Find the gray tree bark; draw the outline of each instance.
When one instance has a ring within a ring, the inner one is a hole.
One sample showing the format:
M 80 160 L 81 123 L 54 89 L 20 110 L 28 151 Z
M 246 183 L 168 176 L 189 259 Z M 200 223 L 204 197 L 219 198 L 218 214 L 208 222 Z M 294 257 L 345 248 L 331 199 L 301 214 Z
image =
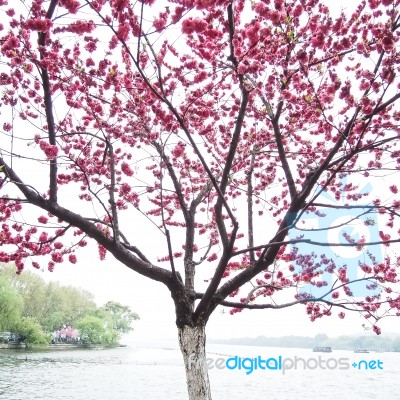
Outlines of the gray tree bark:
M 205 326 L 191 326 L 185 325 L 179 328 L 179 342 L 185 365 L 186 377 L 189 400 L 212 400 L 206 360 L 205 343 L 206 343 Z

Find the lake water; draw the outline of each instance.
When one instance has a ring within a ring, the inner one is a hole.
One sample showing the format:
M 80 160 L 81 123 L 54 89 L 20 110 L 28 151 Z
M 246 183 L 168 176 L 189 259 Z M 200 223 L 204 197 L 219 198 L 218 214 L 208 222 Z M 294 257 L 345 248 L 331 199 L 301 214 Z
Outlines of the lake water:
M 0 400 L 31 400 L 36 399 L 67 400 L 187 400 L 183 363 L 180 353 L 175 344 L 169 343 L 156 346 L 143 344 L 139 346 L 104 350 L 79 350 L 48 352 L 34 352 L 30 353 L 5 350 L 0 350 Z M 330 353 L 314 353 L 310 350 L 221 345 L 213 344 L 208 346 L 208 357 L 214 361 L 218 358 L 227 359 L 232 356 L 245 357 L 261 357 L 265 360 L 270 359 L 266 370 L 258 369 L 249 374 L 243 369 L 214 368 L 209 371 L 214 400 L 270 399 L 275 400 L 337 400 L 396 399 L 400 390 L 400 353 L 380 353 L 358 354 L 348 351 L 334 351 Z M 272 369 L 280 357 L 288 367 L 297 359 L 298 370 L 290 369 L 283 374 L 280 369 Z M 342 364 L 358 364 L 345 369 L 333 368 L 339 365 L 339 358 Z M 324 363 L 325 370 L 316 366 L 319 355 Z M 234 367 L 232 359 L 229 366 Z

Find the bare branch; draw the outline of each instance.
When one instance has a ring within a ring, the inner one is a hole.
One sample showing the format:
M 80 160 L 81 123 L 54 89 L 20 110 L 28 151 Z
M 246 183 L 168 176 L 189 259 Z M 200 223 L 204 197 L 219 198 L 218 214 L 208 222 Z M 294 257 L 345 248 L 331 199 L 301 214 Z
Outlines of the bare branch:
M 365 246 L 388 245 L 394 243 L 399 243 L 400 239 L 396 239 L 377 241 L 357 243 L 342 243 L 320 242 L 308 239 L 294 239 L 292 240 L 276 242 L 271 242 L 267 244 L 263 245 L 255 246 L 251 248 L 244 249 L 236 251 L 232 253 L 232 257 L 247 253 L 250 251 L 264 250 L 278 246 L 280 247 L 286 245 L 302 243 L 318 246 L 325 247 L 356 247 Z
M 171 270 L 174 278 L 176 279 L 177 277 L 175 268 L 174 259 L 172 248 L 171 238 L 170 237 L 170 233 L 168 229 L 165 229 L 167 241 L 169 255 L 169 259 L 171 267 Z
M 272 123 L 276 142 L 278 151 L 282 165 L 283 170 L 287 181 L 289 192 L 292 200 L 296 198 L 297 192 L 294 181 L 293 177 L 286 155 L 282 139 L 282 133 L 279 126 L 279 119 L 282 111 L 283 105 L 283 100 L 278 105 L 277 110 L 272 119 Z
M 175 192 L 177 196 L 186 224 L 190 218 L 189 211 L 188 213 L 188 208 L 184 199 L 181 186 L 179 182 L 178 178 L 172 165 L 164 151 L 163 147 L 159 144 L 153 141 L 153 144 L 161 158 L 165 164 L 174 186 Z
M 240 136 L 248 103 L 249 97 L 249 92 L 243 88 L 241 106 L 236 120 L 235 129 L 233 133 L 229 150 L 222 175 L 220 185 L 220 191 L 222 196 L 224 196 L 229 180 L 231 170 L 239 141 Z M 217 201 L 215 207 L 216 220 L 221 237 L 222 242 L 225 247 L 229 245 L 229 240 L 222 214 L 223 198 L 220 196 Z M 237 225 L 236 219 L 231 213 L 230 217 L 234 226 Z
M 247 217 L 248 221 L 248 228 L 249 246 L 250 248 L 254 247 L 254 242 L 253 209 L 253 182 L 252 184 L 254 166 L 256 155 L 257 149 L 257 145 L 254 145 L 250 162 L 249 170 L 247 176 L 247 195 L 248 213 Z M 255 255 L 254 251 L 250 251 L 250 259 L 251 263 L 255 263 Z
M 44 96 L 43 95 L 49 140 L 49 144 L 56 147 L 56 131 L 53 110 L 50 79 L 47 70 L 40 66 Z M 50 201 L 56 203 L 57 201 L 57 158 L 55 157 L 50 160 L 50 182 L 49 197 Z M 38 37 L 39 35 L 38 43 L 41 60 L 45 59 L 44 51 L 47 34 L 46 32 L 39 32 Z M 51 19 L 59 0 L 52 0 L 46 14 L 46 18 Z
M 107 140 L 107 147 L 109 151 L 110 162 L 110 166 L 111 182 L 109 190 L 109 201 L 111 208 L 112 218 L 112 222 L 113 234 L 114 240 L 119 241 L 119 230 L 118 213 L 114 194 L 116 185 L 115 172 L 115 164 L 113 148 L 111 143 Z
M 216 292 L 221 281 L 228 262 L 232 255 L 233 247 L 235 242 L 238 226 L 235 226 L 231 236 L 230 241 L 227 247 L 225 247 L 215 272 L 207 289 L 205 293 L 197 307 L 195 311 L 194 317 L 195 319 L 202 318 L 207 318 L 208 309 L 215 293 Z
M 207 249 L 204 255 L 201 257 L 199 261 L 192 263 L 195 265 L 200 265 L 207 257 L 211 249 L 212 245 L 212 240 L 210 240 L 209 245 L 208 244 Z

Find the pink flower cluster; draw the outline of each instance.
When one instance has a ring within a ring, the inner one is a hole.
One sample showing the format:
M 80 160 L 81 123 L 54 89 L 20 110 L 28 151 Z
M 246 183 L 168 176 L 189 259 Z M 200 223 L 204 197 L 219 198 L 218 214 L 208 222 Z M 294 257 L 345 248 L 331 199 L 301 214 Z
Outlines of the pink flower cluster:
M 40 141 L 39 145 L 40 145 L 41 150 L 45 153 L 47 159 L 50 160 L 56 158 L 58 154 L 58 150 L 57 146 L 49 144 L 48 142 L 44 141 Z
M 77 13 L 80 6 L 80 2 L 76 0 L 60 0 L 59 2 L 60 6 L 61 6 L 67 9 L 71 14 L 75 14 Z
M 204 32 L 207 28 L 208 24 L 205 20 L 198 18 L 193 18 L 191 17 L 183 21 L 182 26 L 182 32 L 186 34 L 200 33 Z
M 80 20 L 74 22 L 67 27 L 68 31 L 73 32 L 79 34 L 90 33 L 95 29 L 95 25 L 93 21 L 86 21 Z
M 34 18 L 32 19 L 27 19 L 26 24 L 27 28 L 37 31 L 42 32 L 48 32 L 52 26 L 52 22 L 51 20 L 47 18 L 43 19 L 38 18 Z

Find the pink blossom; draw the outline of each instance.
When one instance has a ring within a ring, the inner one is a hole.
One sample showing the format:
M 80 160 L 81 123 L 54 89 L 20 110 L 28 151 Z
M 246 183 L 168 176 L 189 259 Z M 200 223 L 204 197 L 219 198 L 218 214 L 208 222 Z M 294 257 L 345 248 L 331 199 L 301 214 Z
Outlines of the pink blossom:
M 54 270 L 55 265 L 53 261 L 52 263 L 51 260 L 48 264 L 48 270 L 49 272 L 53 272 Z
M 251 41 L 249 42 L 254 43 L 258 41 L 260 37 L 259 33 L 261 26 L 261 25 L 257 20 L 256 22 L 248 26 L 245 33 L 247 37 Z
M 133 176 L 134 173 L 130 166 L 125 162 L 124 161 L 121 165 L 121 169 L 124 174 L 128 176 Z
M 292 13 L 295 18 L 300 16 L 302 14 L 303 10 L 303 8 L 301 4 L 297 4 Z
M 371 9 L 375 9 L 379 7 L 380 1 L 381 0 L 368 0 L 369 5 Z
M 52 255 L 52 258 L 53 262 L 57 263 L 61 263 L 63 260 L 62 254 L 58 252 L 54 252 Z
M 124 196 L 128 195 L 131 191 L 132 189 L 130 185 L 126 183 L 121 184 L 120 193 L 123 197 Z
M 379 235 L 382 240 L 385 241 L 390 240 L 391 236 L 392 235 L 386 234 L 382 231 L 379 231 Z
M 325 35 L 321 33 L 317 33 L 319 34 L 314 35 L 311 41 L 312 46 L 319 48 L 322 48 L 324 44 L 325 39 Z
M 393 185 L 389 186 L 390 191 L 395 194 L 399 193 L 398 192 L 398 189 L 396 185 Z
M 207 259 L 208 262 L 209 260 L 209 262 L 217 260 L 217 258 L 218 258 L 216 253 L 214 253 L 210 255 Z
M 46 232 L 42 232 L 39 237 L 39 241 L 42 242 L 43 242 L 47 241 L 48 237 L 48 234 Z
M 11 131 L 12 127 L 12 125 L 11 124 L 7 122 L 8 123 L 4 123 L 3 126 L 3 130 L 7 132 Z
M 12 34 L 10 34 L 10 36 L 6 39 L 4 43 L 1 47 L 1 51 L 4 52 L 6 52 L 10 50 L 13 50 L 19 46 L 20 42 L 18 38 Z
M 44 141 L 40 141 L 40 146 L 41 150 L 45 153 L 46 157 L 50 160 L 56 158 L 58 154 L 58 150 L 57 146 L 49 144 L 48 142 Z
M 68 30 L 75 33 L 80 34 L 86 33 L 90 33 L 95 29 L 95 25 L 93 21 L 85 21 L 79 20 L 69 25 Z
M 270 11 L 269 16 L 270 20 L 274 23 L 277 24 L 285 19 L 285 15 L 282 13 L 276 10 L 275 10 L 271 12 Z
M 206 30 L 207 26 L 208 26 L 207 22 L 199 18 L 189 18 L 185 20 L 184 20 L 182 24 L 182 32 L 187 34 L 191 34 L 195 32 L 200 33 Z
M 128 38 L 130 30 L 130 28 L 129 24 L 125 23 L 123 24 L 121 24 L 118 28 L 117 35 L 120 40 L 126 41 Z
M 76 0 L 60 0 L 59 3 L 62 7 L 66 8 L 71 14 L 76 14 L 80 5 L 80 2 Z
M 184 143 L 180 142 L 176 145 L 176 146 L 172 152 L 174 157 L 177 158 L 179 158 L 184 153 L 185 145 Z
M 373 325 L 373 329 L 374 333 L 377 333 L 375 334 L 380 335 L 381 333 L 381 327 L 380 329 L 377 325 Z
M 107 251 L 102 245 L 98 245 L 99 256 L 101 261 L 103 261 L 106 257 Z
M 90 41 L 85 45 L 85 49 L 89 52 L 94 52 L 96 50 L 97 46 L 95 41 Z M 92 59 L 87 59 L 92 61 L 91 62 L 89 65 L 88 61 L 86 62 L 87 66 L 93 66 L 95 65 Z
M 40 216 L 38 219 L 38 221 L 42 224 L 47 224 L 48 220 L 48 218 L 44 216 Z
M 171 22 L 174 23 L 178 22 L 182 16 L 186 8 L 179 6 L 177 7 L 176 7 L 173 16 L 172 14 Z
M 158 31 L 163 30 L 161 29 L 165 28 L 167 21 L 165 18 L 158 18 L 153 21 L 153 25 L 156 29 Z
M 26 26 L 30 29 L 41 32 L 48 32 L 52 25 L 52 21 L 50 19 L 46 18 L 44 19 L 35 18 L 31 19 L 26 20 Z
M 390 51 L 394 49 L 394 45 L 395 43 L 393 39 L 392 35 L 387 35 L 383 37 L 381 42 L 382 44 L 383 49 L 386 51 Z
M 214 5 L 218 2 L 215 0 L 194 0 L 194 5 L 199 9 L 201 9 L 209 7 Z

